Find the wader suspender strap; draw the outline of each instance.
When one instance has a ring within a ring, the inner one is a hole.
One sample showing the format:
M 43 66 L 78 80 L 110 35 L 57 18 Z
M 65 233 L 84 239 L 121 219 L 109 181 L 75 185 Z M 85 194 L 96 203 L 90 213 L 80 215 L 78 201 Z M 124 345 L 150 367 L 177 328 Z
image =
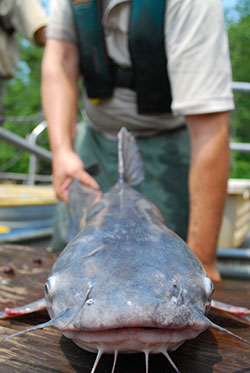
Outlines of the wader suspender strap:
M 171 91 L 167 71 L 167 62 L 165 48 L 165 38 L 164 27 L 166 0 L 133 0 L 131 6 L 131 13 L 129 31 L 129 47 L 135 78 L 135 88 L 137 95 L 138 112 L 142 114 L 158 114 L 170 112 L 171 98 Z
M 165 50 L 165 38 L 164 28 L 166 0 L 131 0 L 131 11 L 129 29 L 129 47 L 132 63 L 132 69 L 128 69 L 116 68 L 116 66 L 108 57 L 104 37 L 104 33 L 101 21 L 102 19 L 102 0 L 69 0 L 72 5 L 77 33 L 79 42 L 80 66 L 89 99 L 102 99 L 112 97 L 113 89 L 117 84 L 116 73 L 119 69 L 119 75 L 124 70 L 123 78 L 131 70 L 132 78 L 129 80 L 134 82 L 133 87 L 137 94 L 137 100 L 138 112 L 141 114 L 159 114 L 171 112 L 171 91 L 167 71 L 167 60 Z
M 111 72 L 111 68 L 108 57 L 105 44 L 103 28 L 101 23 L 102 17 L 102 1 L 98 0 L 69 0 L 72 4 L 76 28 L 79 44 L 80 70 L 83 74 L 84 78 L 84 84 L 86 88 L 88 97 L 95 99 L 101 99 L 108 98 L 112 96 L 114 86 Z

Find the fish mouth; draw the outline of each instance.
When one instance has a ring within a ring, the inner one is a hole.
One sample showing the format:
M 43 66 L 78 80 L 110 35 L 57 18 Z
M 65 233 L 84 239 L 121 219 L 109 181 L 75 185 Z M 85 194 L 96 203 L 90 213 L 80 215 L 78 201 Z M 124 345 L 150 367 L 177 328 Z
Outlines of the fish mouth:
M 187 340 L 195 338 L 205 329 L 184 328 L 182 329 L 170 329 L 146 327 L 129 327 L 127 328 L 120 328 L 105 330 L 88 331 L 78 330 L 64 330 L 63 332 L 64 336 L 70 339 L 81 348 L 91 352 L 96 352 L 100 350 L 106 353 L 113 353 L 116 351 L 123 353 L 135 353 L 148 351 L 150 353 L 157 354 L 163 351 L 174 351 L 183 343 Z

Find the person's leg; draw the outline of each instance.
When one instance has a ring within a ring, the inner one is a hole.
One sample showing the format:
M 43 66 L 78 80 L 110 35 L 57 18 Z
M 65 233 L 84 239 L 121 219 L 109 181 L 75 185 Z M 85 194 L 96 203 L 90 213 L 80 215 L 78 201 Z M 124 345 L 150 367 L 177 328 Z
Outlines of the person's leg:
M 87 125 L 83 125 L 83 126 L 80 130 L 79 136 L 76 143 L 76 151 L 79 156 L 83 160 L 85 168 L 94 163 L 98 164 L 100 171 L 98 175 L 95 178 L 100 186 L 101 190 L 105 192 L 114 186 L 118 180 L 118 169 L 117 146 L 117 141 L 113 141 L 108 139 L 99 132 Z
M 177 130 L 168 131 L 156 136 L 145 138 L 139 138 L 137 141 L 144 160 L 145 174 L 145 181 L 136 187 L 136 188 L 158 207 L 162 214 L 167 226 L 178 234 L 186 241 L 187 235 L 189 212 L 188 177 L 190 154 L 189 145 L 189 135 L 185 126 Z

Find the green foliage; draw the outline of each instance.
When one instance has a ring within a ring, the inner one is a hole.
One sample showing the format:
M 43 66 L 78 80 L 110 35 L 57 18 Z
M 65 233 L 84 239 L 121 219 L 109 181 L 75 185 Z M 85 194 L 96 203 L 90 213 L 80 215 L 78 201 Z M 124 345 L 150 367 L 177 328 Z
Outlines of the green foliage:
M 41 61 L 43 53 L 43 49 L 35 46 L 31 43 L 20 38 L 19 40 L 20 48 L 20 61 L 18 71 L 15 77 L 5 83 L 5 93 L 3 102 L 4 110 L 4 114 L 6 118 L 14 118 L 12 117 L 24 118 L 39 113 L 41 110 L 40 86 L 41 82 Z M 9 167 L 8 166 L 10 159 L 17 158 L 21 151 L 5 142 L 1 142 L 0 153 L 0 170 L 5 171 L 27 173 L 29 164 L 29 154 L 24 152 L 20 159 Z M 39 122 L 19 123 L 6 121 L 3 127 L 25 138 Z M 45 173 L 50 172 L 45 165 L 41 163 L 38 172 L 41 173 Z M 47 134 L 43 135 L 41 140 L 48 149 L 48 143 Z
M 6 84 L 7 93 L 4 100 L 4 110 L 6 117 L 10 117 L 16 116 L 20 117 L 34 114 L 41 110 L 40 91 L 41 76 L 40 72 L 41 68 L 41 61 L 43 50 L 26 41 L 20 40 L 20 58 L 19 69 L 15 77 Z
M 250 82 L 250 0 L 240 0 L 235 8 L 236 15 L 232 19 L 228 21 L 229 28 L 228 29 L 233 77 L 233 81 Z M 233 141 L 242 142 L 250 142 L 250 94 L 236 93 L 235 98 L 236 110 L 232 113 L 231 130 Z M 232 160 L 231 177 L 246 178 L 250 178 L 250 155 L 246 154 L 232 153 Z
M 232 155 L 231 170 L 230 177 L 235 178 L 237 178 L 250 179 L 250 154 L 244 154 L 234 153 L 234 151 Z

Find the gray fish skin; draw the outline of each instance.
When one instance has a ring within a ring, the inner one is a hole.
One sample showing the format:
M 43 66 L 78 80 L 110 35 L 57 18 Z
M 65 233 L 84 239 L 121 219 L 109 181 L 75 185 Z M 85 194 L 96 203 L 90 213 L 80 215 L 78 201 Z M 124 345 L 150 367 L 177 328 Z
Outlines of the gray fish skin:
M 48 311 L 52 319 L 65 314 L 65 318 L 60 316 L 54 325 L 74 340 L 74 333 L 85 332 L 96 335 L 105 331 L 112 337 L 114 329 L 135 332 L 135 328 L 149 328 L 142 330 L 151 332 L 149 339 L 153 339 L 153 347 L 139 337 L 138 349 L 143 350 L 148 347 L 155 353 L 163 348 L 161 341 L 157 342 L 158 336 L 152 337 L 152 330 L 168 330 L 177 334 L 173 344 L 166 342 L 168 350 L 175 349 L 187 339 L 195 337 L 210 325 L 204 314 L 209 308 L 213 287 L 200 262 L 183 240 L 166 227 L 157 208 L 139 193 L 121 181 L 114 186 L 110 192 L 105 194 L 91 207 L 86 215 L 85 226 L 66 247 L 57 260 L 46 285 L 46 299 Z M 75 182 L 72 186 L 72 195 L 76 195 L 73 190 L 74 186 L 78 192 L 78 204 L 80 203 L 79 188 L 82 188 L 82 197 L 89 195 L 90 189 Z M 86 335 L 84 333 L 82 346 L 76 339 L 76 343 L 89 350 L 99 350 L 100 346 L 105 350 L 106 339 L 94 347 L 85 344 Z M 130 349 L 122 342 L 119 351 L 137 352 L 137 343 Z M 106 349 L 108 353 L 113 351 L 118 347 L 114 345 Z
M 144 176 L 143 162 L 134 138 L 123 127 L 118 134 L 119 181 L 110 192 L 103 195 L 101 191 L 88 188 L 74 180 L 69 189 L 69 204 L 72 216 L 71 241 L 59 257 L 45 285 L 45 298 L 22 307 L 11 309 L 6 308 L 0 315 L 0 319 L 36 311 L 46 306 L 51 317 L 50 321 L 16 333 L 0 338 L 0 342 L 18 335 L 51 326 L 55 326 L 67 337 L 73 340 L 80 347 L 98 354 L 90 373 L 95 373 L 103 352 L 115 354 L 111 373 L 115 372 L 117 357 L 119 352 L 145 352 L 145 373 L 149 373 L 149 353 L 162 353 L 167 359 L 177 373 L 180 372 L 167 352 L 176 350 L 184 341 L 194 338 L 209 327 L 214 328 L 235 337 L 245 343 L 250 344 L 250 342 L 210 321 L 205 316 L 210 307 L 222 311 L 227 315 L 232 312 L 232 317 L 249 325 L 250 310 L 212 301 L 213 285 L 196 256 L 180 238 L 166 227 L 157 208 L 129 186 L 142 182 Z

